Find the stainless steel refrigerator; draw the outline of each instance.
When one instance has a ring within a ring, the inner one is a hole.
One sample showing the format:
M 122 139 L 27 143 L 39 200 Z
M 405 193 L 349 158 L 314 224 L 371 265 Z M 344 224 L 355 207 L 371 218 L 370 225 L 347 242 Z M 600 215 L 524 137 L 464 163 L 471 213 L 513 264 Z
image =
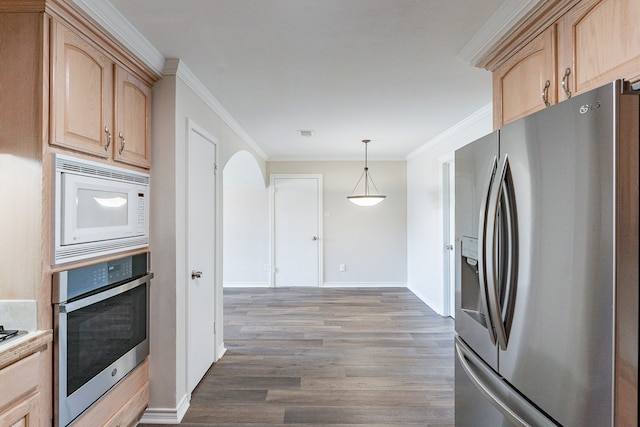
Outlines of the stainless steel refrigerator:
M 566 426 L 638 426 L 638 342 L 639 182 L 640 97 L 624 81 L 618 81 L 578 96 L 513 123 L 455 152 L 455 192 L 456 264 L 455 413 L 457 426 L 561 425 Z

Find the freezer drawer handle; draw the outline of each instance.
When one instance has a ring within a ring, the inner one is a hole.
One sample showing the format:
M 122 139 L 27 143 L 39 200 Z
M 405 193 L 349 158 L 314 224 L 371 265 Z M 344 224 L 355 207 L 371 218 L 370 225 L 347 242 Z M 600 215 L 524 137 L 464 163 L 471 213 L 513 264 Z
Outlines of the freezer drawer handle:
M 516 426 L 527 427 L 533 426 L 540 427 L 555 427 L 560 426 L 522 397 L 494 372 L 490 368 L 483 366 L 484 362 L 475 355 L 457 336 L 455 342 L 456 356 L 463 369 L 469 378 L 489 401 Z

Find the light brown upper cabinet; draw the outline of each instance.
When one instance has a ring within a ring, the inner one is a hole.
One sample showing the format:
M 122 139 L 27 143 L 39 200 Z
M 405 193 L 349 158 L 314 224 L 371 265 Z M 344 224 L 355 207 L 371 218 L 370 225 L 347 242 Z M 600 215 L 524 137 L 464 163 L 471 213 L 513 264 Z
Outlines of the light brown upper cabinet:
M 54 21 L 53 41 L 52 118 L 52 144 L 95 156 L 145 168 L 150 168 L 151 87 L 111 59 L 94 45 L 67 27 Z
M 115 115 L 116 115 L 115 142 L 113 149 L 115 160 L 147 168 L 150 166 L 150 138 L 151 88 L 140 80 L 117 65 L 115 73 L 116 78 Z
M 478 61 L 478 65 L 493 72 L 494 129 L 505 124 L 544 108 L 546 102 L 550 105 L 617 79 L 625 79 L 632 82 L 640 81 L 640 0 L 546 0 L 539 3 L 529 16 L 509 33 L 486 55 Z
M 557 102 L 556 79 L 556 35 L 555 26 L 551 26 L 518 51 L 493 72 L 493 108 L 494 128 L 498 128 L 505 124 L 544 108 Z
M 561 84 L 559 91 L 559 99 L 564 100 L 575 94 L 584 92 L 619 78 L 623 78 L 633 81 L 640 80 L 640 0 L 582 0 L 562 17 L 558 23 L 559 27 L 559 55 L 558 80 Z
M 105 158 L 110 157 L 110 150 L 113 138 L 113 63 L 109 58 L 80 36 L 63 25 L 53 21 L 53 63 L 52 86 L 53 90 L 52 103 L 52 144 Z

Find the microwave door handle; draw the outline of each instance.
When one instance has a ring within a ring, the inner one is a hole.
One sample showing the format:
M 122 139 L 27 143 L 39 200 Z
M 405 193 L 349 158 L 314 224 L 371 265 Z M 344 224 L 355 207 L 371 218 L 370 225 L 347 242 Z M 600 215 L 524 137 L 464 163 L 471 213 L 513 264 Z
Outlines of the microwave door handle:
M 497 167 L 497 157 L 494 156 L 489 167 L 488 176 L 484 187 L 485 191 L 481 200 L 481 204 L 479 216 L 479 238 L 478 265 L 479 283 L 482 307 L 484 311 L 486 325 L 491 343 L 495 345 L 497 341 L 492 321 L 492 317 L 488 298 L 489 294 L 487 289 L 488 281 L 487 272 L 488 274 L 487 263 L 487 252 L 488 240 L 492 240 L 487 238 L 488 221 L 487 211 L 496 173 Z

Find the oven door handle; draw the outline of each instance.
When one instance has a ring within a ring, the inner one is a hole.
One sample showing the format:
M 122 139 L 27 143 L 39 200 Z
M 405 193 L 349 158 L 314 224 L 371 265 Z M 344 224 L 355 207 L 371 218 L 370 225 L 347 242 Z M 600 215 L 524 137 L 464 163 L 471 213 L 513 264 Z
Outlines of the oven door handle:
M 148 273 L 148 274 L 137 279 L 95 294 L 67 303 L 59 303 L 59 313 L 69 313 L 74 311 L 107 299 L 135 288 L 149 282 L 153 277 L 153 273 Z

